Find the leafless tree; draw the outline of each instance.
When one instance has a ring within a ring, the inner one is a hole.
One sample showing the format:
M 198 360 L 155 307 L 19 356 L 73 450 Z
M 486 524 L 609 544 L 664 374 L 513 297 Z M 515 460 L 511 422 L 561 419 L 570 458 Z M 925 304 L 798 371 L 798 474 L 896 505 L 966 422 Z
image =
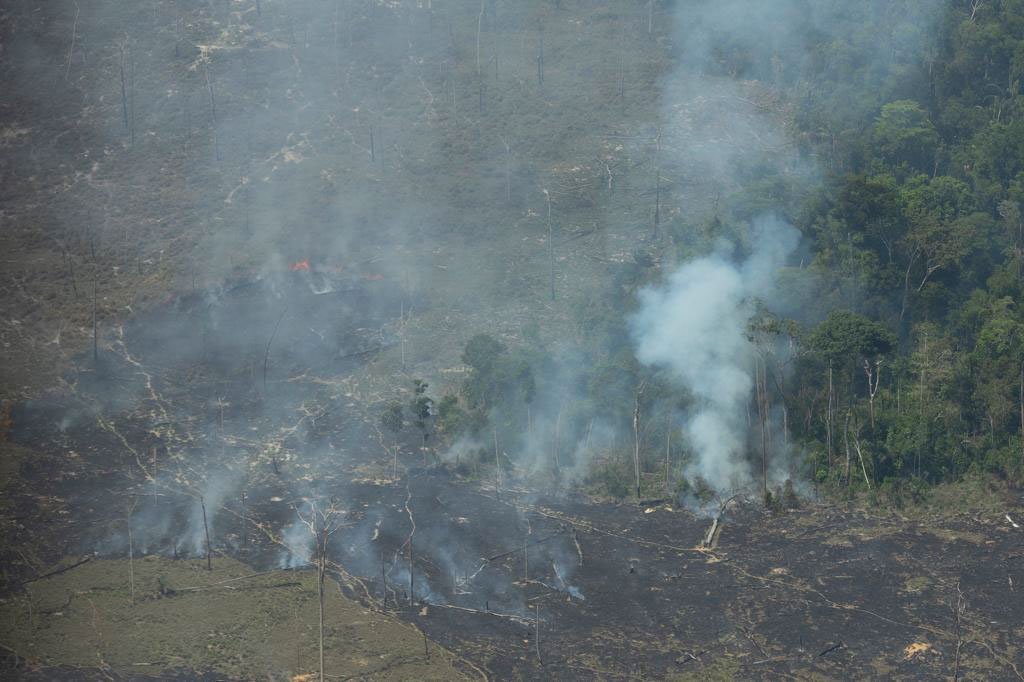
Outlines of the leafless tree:
M 297 512 L 299 519 L 308 530 L 313 540 L 314 548 L 313 561 L 317 570 L 318 603 L 319 609 L 319 629 L 318 633 L 319 655 L 319 678 L 321 682 L 325 681 L 324 648 L 325 616 L 324 611 L 325 581 L 327 565 L 327 551 L 330 538 L 341 528 L 340 519 L 341 511 L 332 505 L 321 508 L 315 501 L 310 503 L 309 513 L 304 516 L 301 512 Z
M 641 495 L 640 462 L 640 405 L 642 396 L 646 387 L 646 382 L 641 382 L 635 393 L 635 397 L 633 414 L 634 446 L 634 457 L 635 489 L 636 497 L 639 501 Z
M 78 20 L 80 13 L 80 8 L 78 2 L 75 0 L 75 16 L 73 22 L 71 39 L 67 57 L 66 69 L 64 76 L 65 81 L 68 79 L 72 62 L 75 45 L 76 41 Z
M 653 221 L 653 233 L 652 237 L 655 241 L 659 239 L 660 235 L 661 211 L 661 186 L 660 182 L 661 176 L 661 164 L 660 166 L 661 155 L 662 135 L 660 127 L 657 132 L 654 164 L 655 168 L 655 207 Z
M 971 12 L 969 20 L 972 24 L 975 20 L 977 12 L 981 9 L 984 5 L 985 0 L 971 0 Z
M 130 604 L 132 607 L 134 604 L 135 587 L 134 582 L 134 554 L 132 524 L 132 515 L 137 504 L 137 497 L 132 499 L 132 503 L 129 507 L 127 515 L 127 528 L 129 556 L 129 576 Z
M 539 35 L 539 46 L 537 60 L 537 68 L 538 84 L 543 88 L 544 82 L 544 40 L 543 27 L 541 25 Z
M 549 261 L 550 283 L 550 300 L 555 301 L 555 266 L 554 251 L 553 228 L 551 217 L 552 210 L 551 197 L 550 192 L 546 189 L 542 189 L 546 198 L 547 210 L 547 221 L 548 243 Z
M 94 364 L 98 364 L 98 330 L 97 307 L 97 296 L 98 298 L 96 278 L 94 273 L 93 289 L 92 314 L 93 340 L 93 356 Z
M 215 155 L 216 160 L 220 160 L 219 144 L 217 130 L 217 117 L 215 91 L 213 81 L 210 75 L 210 64 L 206 63 L 204 73 L 209 97 L 212 135 Z
M 959 680 L 961 653 L 963 642 L 961 623 L 962 618 L 966 610 L 966 599 L 958 580 L 956 587 L 956 598 L 953 607 L 956 638 L 956 642 L 954 666 L 953 677 L 954 682 Z
M 880 359 L 875 361 L 873 365 L 865 358 L 863 365 L 867 381 L 869 401 L 869 416 L 872 432 L 875 426 L 873 403 L 879 387 L 880 377 L 880 371 L 882 363 Z
M 504 136 L 501 136 L 501 140 L 505 150 L 505 195 L 506 203 L 511 204 L 511 149 L 509 144 Z

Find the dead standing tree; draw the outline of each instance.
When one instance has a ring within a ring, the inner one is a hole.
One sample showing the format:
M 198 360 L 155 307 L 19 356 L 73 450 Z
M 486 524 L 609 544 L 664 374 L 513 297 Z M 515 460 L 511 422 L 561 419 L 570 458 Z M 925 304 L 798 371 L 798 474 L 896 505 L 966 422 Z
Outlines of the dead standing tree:
M 216 161 L 221 161 L 217 128 L 218 128 L 215 93 L 213 81 L 210 75 L 210 59 L 208 56 L 204 70 L 204 74 L 209 97 L 212 138 Z
M 75 1 L 75 16 L 73 21 L 72 32 L 66 63 L 66 68 L 64 76 L 64 80 L 67 81 L 70 73 L 77 35 L 77 28 L 80 11 L 80 7 L 77 1 Z
M 544 195 L 545 195 L 547 207 L 547 226 L 549 265 L 550 283 L 550 297 L 551 301 L 555 301 L 555 266 L 554 251 L 553 226 L 551 218 L 552 210 L 551 195 L 547 189 L 542 189 Z
M 308 516 L 303 516 L 302 512 L 297 512 L 299 520 L 309 531 L 314 544 L 313 562 L 317 570 L 318 608 L 318 635 L 319 677 L 321 681 L 325 680 L 324 649 L 325 617 L 324 608 L 325 582 L 327 563 L 327 551 L 329 540 L 341 527 L 338 516 L 343 513 L 332 505 L 324 509 L 319 509 L 316 502 L 311 502 Z
M 202 512 L 203 525 L 204 529 L 206 553 L 207 571 L 212 571 L 212 562 L 211 555 L 212 551 L 206 510 L 204 497 L 200 495 L 199 500 Z
M 873 364 L 868 360 L 864 358 L 863 366 L 867 381 L 868 394 L 869 400 L 869 417 L 872 433 L 875 427 L 874 410 L 874 400 L 877 394 L 879 386 L 881 371 L 882 360 L 877 358 Z
M 538 29 L 539 33 L 539 42 L 537 58 L 537 71 L 538 85 L 543 89 L 544 81 L 544 40 L 543 25 L 541 24 Z
M 637 501 L 641 499 L 640 457 L 640 430 L 641 400 L 646 386 L 646 382 L 641 382 L 635 394 L 633 417 L 632 421 L 634 433 L 634 462 L 635 484 L 635 492 Z
M 505 151 L 505 165 L 504 169 L 505 189 L 505 198 L 506 204 L 511 204 L 511 147 L 510 145 L 504 136 L 499 136 L 504 147 Z
M 132 516 L 136 507 L 138 499 L 137 497 L 133 497 L 131 504 L 128 509 L 126 520 L 128 540 L 129 560 L 129 594 L 130 592 L 129 602 L 130 606 L 134 606 L 135 602 L 134 560 L 134 550 L 132 526 Z
M 269 338 L 265 348 L 263 367 L 263 385 L 264 393 L 266 393 L 267 377 L 267 372 L 269 360 L 269 352 L 272 344 L 277 334 L 283 319 L 288 308 L 283 308 L 276 322 L 271 335 Z
M 652 241 L 657 241 L 660 237 L 661 211 L 661 161 L 662 133 L 659 126 L 656 137 L 656 141 L 654 162 L 655 184 L 655 205 L 653 217 L 653 226 Z
M 92 314 L 92 335 L 93 339 L 92 348 L 94 366 L 98 366 L 98 321 L 97 308 L 98 288 L 94 274 L 93 289 Z
M 754 361 L 755 392 L 759 418 L 761 439 L 762 499 L 767 503 L 769 499 L 767 462 L 768 458 L 768 428 L 769 408 L 767 386 L 767 358 L 765 353 L 755 353 Z
M 134 146 L 135 138 L 135 65 L 134 52 L 131 47 L 127 34 L 119 44 L 119 70 L 122 101 L 122 117 L 125 128 L 129 135 L 131 146 Z

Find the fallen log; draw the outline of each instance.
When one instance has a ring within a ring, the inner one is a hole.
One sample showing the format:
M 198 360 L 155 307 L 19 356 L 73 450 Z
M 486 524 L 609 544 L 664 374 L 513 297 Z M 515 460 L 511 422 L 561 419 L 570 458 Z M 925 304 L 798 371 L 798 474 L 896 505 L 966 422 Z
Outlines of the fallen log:
M 716 516 L 706 534 L 702 542 L 701 546 L 706 549 L 713 549 L 717 545 L 718 537 L 720 530 L 720 516 Z
M 92 556 L 86 556 L 86 557 L 72 564 L 43 574 L 30 579 L 26 580 L 21 583 L 22 586 L 50 577 L 64 573 L 88 562 L 92 559 Z
M 716 515 L 701 544 L 702 549 L 714 549 L 717 545 L 719 536 L 721 532 L 721 520 L 728 506 L 739 494 L 738 493 L 731 496 L 724 501 L 720 505 L 718 514 Z
M 499 559 L 521 552 L 530 547 L 533 547 L 547 542 L 563 534 L 566 530 L 561 530 L 546 537 L 505 552 L 486 558 L 486 562 L 492 562 Z
M 822 657 L 844 647 L 844 643 L 840 640 L 835 644 L 827 648 L 818 654 L 817 657 Z

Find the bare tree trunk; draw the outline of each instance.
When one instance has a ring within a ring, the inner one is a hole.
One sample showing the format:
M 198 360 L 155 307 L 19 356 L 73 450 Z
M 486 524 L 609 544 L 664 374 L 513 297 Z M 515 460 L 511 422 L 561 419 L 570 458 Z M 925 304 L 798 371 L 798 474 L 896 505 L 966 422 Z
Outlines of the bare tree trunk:
M 214 87 L 209 72 L 209 65 L 204 70 L 205 78 L 209 95 L 211 120 L 211 125 L 215 155 L 216 160 L 220 160 L 219 142 L 217 132 L 217 120 Z
M 496 481 L 497 491 L 500 492 L 502 487 L 502 481 L 501 464 L 499 454 L 498 440 L 496 426 L 494 424 L 493 429 L 494 449 L 496 468 Z
M 129 129 L 130 143 L 133 148 L 136 136 L 135 113 L 135 57 L 133 49 L 129 49 L 128 54 L 129 66 L 128 75 L 128 86 L 129 94 L 128 99 Z
M 263 366 L 263 384 L 264 392 L 266 391 L 267 375 L 267 371 L 269 359 L 269 351 L 272 343 L 277 333 L 283 318 L 288 308 L 282 309 L 282 311 L 276 323 L 273 331 L 266 345 Z
M 511 204 L 511 155 L 510 146 L 505 138 L 501 136 L 501 140 L 505 148 L 505 197 L 506 203 Z
M 828 461 L 828 468 L 831 469 L 833 457 L 833 424 L 834 402 L 833 368 L 831 358 L 828 363 L 828 396 L 827 407 L 826 430 Z
M 242 490 L 242 547 L 249 547 L 249 510 L 246 504 L 246 492 Z
M 640 411 L 640 399 L 644 389 L 644 385 L 642 382 L 635 395 L 635 401 L 633 414 L 634 446 L 634 462 L 635 484 L 635 493 L 638 501 L 641 496 L 640 463 L 640 437 L 639 433 Z
M 954 682 L 958 682 L 959 678 L 961 652 L 963 641 L 961 630 L 961 619 L 966 609 L 966 601 L 958 581 L 956 586 L 957 594 L 954 610 L 956 642 L 953 677 Z
M 93 304 L 92 308 L 93 338 L 93 352 L 94 364 L 98 364 L 98 333 L 97 310 L 97 286 L 94 278 Z
M 74 3 L 76 10 L 73 25 L 70 45 L 68 52 L 66 70 L 64 76 L 65 81 L 68 79 L 72 62 L 77 33 L 77 26 L 80 12 L 80 8 L 76 0 Z
M 656 180 L 655 195 L 656 202 L 653 223 L 653 231 L 652 240 L 657 241 L 660 237 L 660 226 L 661 218 L 660 201 L 661 197 L 660 176 L 661 131 L 659 127 L 656 141 L 655 166 L 655 182 Z
M 186 93 L 183 81 L 179 86 L 180 97 L 181 99 L 185 130 L 185 138 L 183 146 L 183 150 L 187 151 L 191 141 L 192 124 L 191 111 L 189 104 L 189 97 Z
M 552 459 L 555 472 L 560 472 L 560 432 L 562 416 L 564 411 L 564 402 L 560 404 L 552 434 Z
M 846 460 L 845 465 L 845 472 L 847 487 L 849 487 L 851 480 L 851 458 L 849 442 L 849 424 L 851 416 L 850 411 L 847 411 L 846 419 L 844 429 L 844 439 Z
M 127 517 L 128 546 L 129 552 L 129 577 L 130 599 L 130 605 L 134 607 L 134 597 L 135 593 L 134 584 L 134 560 L 133 537 L 131 520 L 137 501 L 135 497 L 129 509 Z
M 619 69 L 619 80 L 618 95 L 621 101 L 624 103 L 625 85 L 625 43 L 626 41 L 621 38 L 624 36 L 625 31 L 623 23 L 620 21 L 618 28 L 620 33 Z
M 864 368 L 867 380 L 867 384 L 869 397 L 869 412 L 871 429 L 873 433 L 875 426 L 873 403 L 878 390 L 880 381 L 881 361 L 877 359 L 873 367 L 869 361 L 864 359 Z
M 923 360 L 920 375 L 919 398 L 919 416 L 921 423 L 925 423 L 926 401 L 926 369 L 928 361 L 927 346 L 928 336 L 926 331 L 923 335 Z M 922 447 L 918 446 L 917 453 L 916 475 L 920 477 L 921 473 Z
M 755 381 L 756 395 L 758 402 L 758 409 L 760 424 L 762 452 L 762 480 L 763 484 L 762 497 L 767 503 L 768 497 L 767 472 L 767 454 L 768 450 L 767 441 L 767 427 L 766 372 L 763 366 L 767 363 L 759 363 L 755 355 Z
M 901 324 L 907 312 L 909 302 L 910 278 L 910 274 L 918 255 L 918 251 L 916 248 L 912 253 L 905 272 L 904 287 L 902 296 L 901 309 L 899 318 Z
M 206 551 L 207 567 L 208 571 L 212 571 L 211 545 L 207 520 L 207 515 L 204 498 L 200 495 L 200 502 L 202 511 L 206 545 Z
M 547 220 L 549 255 L 550 287 L 550 300 L 555 301 L 555 267 L 554 252 L 553 229 L 551 218 L 551 212 L 552 210 L 550 193 L 545 188 L 544 192 L 547 202 Z
M 319 616 L 319 676 L 320 682 L 324 682 L 326 679 L 325 675 L 324 654 L 324 591 L 326 563 L 327 528 L 325 522 L 318 550 L 319 557 L 318 566 L 318 594 Z
M 478 80 L 480 80 L 482 75 L 481 70 L 481 39 L 482 23 L 485 7 L 485 0 L 481 0 L 480 7 L 480 11 L 478 15 L 477 31 L 476 36 L 476 72 Z
M 541 27 L 541 32 L 539 38 L 539 48 L 537 60 L 537 69 L 538 83 L 542 88 L 544 84 L 544 41 L 543 30 Z
M 788 421 L 788 409 L 783 399 L 782 411 L 783 415 L 783 444 L 784 448 L 788 449 L 789 442 Z
M 119 61 L 120 83 L 122 99 L 122 119 L 126 131 L 129 125 L 128 108 L 127 83 L 125 64 L 126 59 L 127 39 L 125 38 L 119 45 Z
M 859 441 L 859 429 L 854 434 L 854 444 L 861 467 L 863 476 L 868 489 L 871 490 L 872 486 L 868 476 L 862 452 Z
M 78 298 L 78 292 L 72 257 L 67 248 L 62 246 L 67 270 L 71 283 L 73 293 L 76 299 Z
M 295 604 L 293 614 L 293 639 L 295 643 L 295 670 L 297 671 L 302 669 L 301 658 L 301 649 L 300 645 L 301 641 L 299 630 L 299 619 L 298 606 Z
M 669 413 L 666 426 L 666 441 L 665 464 L 665 482 L 666 494 L 669 494 L 670 490 L 670 465 L 671 443 L 671 430 L 672 424 L 671 413 Z
M 540 639 L 540 629 L 539 608 L 539 604 L 535 604 L 535 642 L 538 661 L 543 665 L 543 661 L 541 656 Z

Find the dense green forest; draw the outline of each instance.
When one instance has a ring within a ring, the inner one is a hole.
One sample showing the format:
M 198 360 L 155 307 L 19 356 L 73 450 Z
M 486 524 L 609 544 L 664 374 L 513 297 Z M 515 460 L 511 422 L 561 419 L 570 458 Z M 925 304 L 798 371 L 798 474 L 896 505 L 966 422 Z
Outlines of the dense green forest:
M 1024 472 L 1024 318 L 1018 304 L 1022 289 L 1024 170 L 1024 1 L 992 0 L 987 2 L 917 3 L 811 3 L 794 31 L 804 44 L 794 51 L 766 40 L 758 48 L 704 31 L 712 57 L 705 65 L 709 77 L 756 81 L 773 91 L 808 173 L 782 173 L 776 164 L 754 160 L 744 164 L 739 190 L 722 196 L 711 211 L 696 215 L 684 210 L 667 222 L 673 250 L 661 263 L 695 258 L 724 236 L 742 253 L 758 237 L 750 223 L 769 207 L 801 232 L 804 249 L 783 272 L 782 305 L 768 305 L 750 321 L 749 336 L 754 352 L 746 455 L 768 488 L 780 488 L 784 476 L 768 477 L 773 468 L 825 491 L 880 491 L 896 500 L 923 494 L 928 485 L 982 472 L 1018 481 Z M 633 492 L 635 455 L 645 490 L 686 489 L 702 483 L 685 475 L 690 448 L 676 426 L 692 400 L 657 370 L 638 364 L 630 350 L 628 311 L 636 307 L 636 292 L 665 274 L 640 247 L 632 262 L 619 269 L 609 289 L 595 292 L 577 314 L 577 337 L 555 347 L 526 332 L 526 345 L 512 349 L 484 334 L 470 340 L 462 357 L 472 370 L 459 392 L 439 400 L 437 428 L 452 443 L 475 435 L 477 461 L 495 464 L 487 443 L 522 431 L 548 459 L 542 468 L 571 473 L 578 444 L 595 441 L 595 422 L 615 432 L 587 479 L 620 496 Z M 814 21 L 815 10 L 846 22 L 821 31 Z

